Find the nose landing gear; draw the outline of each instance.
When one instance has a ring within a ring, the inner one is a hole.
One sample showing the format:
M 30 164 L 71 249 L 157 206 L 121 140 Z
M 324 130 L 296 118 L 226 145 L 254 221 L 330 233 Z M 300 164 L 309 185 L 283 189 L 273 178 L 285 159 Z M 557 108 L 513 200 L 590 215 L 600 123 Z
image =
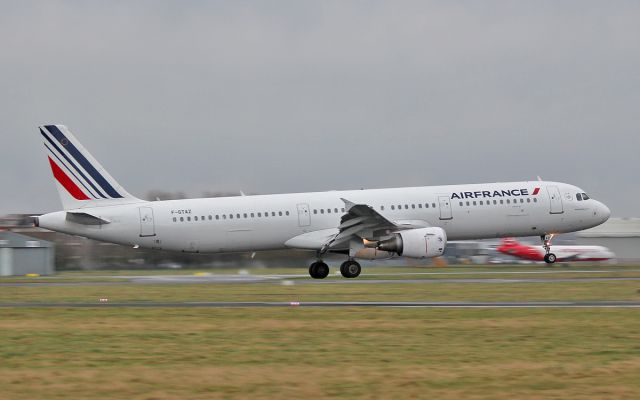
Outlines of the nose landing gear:
M 556 262 L 556 258 L 557 259 L 555 254 L 551 253 L 551 241 L 553 237 L 553 235 L 546 235 L 540 236 L 543 243 L 543 247 L 545 251 L 544 261 L 548 264 L 552 264 Z

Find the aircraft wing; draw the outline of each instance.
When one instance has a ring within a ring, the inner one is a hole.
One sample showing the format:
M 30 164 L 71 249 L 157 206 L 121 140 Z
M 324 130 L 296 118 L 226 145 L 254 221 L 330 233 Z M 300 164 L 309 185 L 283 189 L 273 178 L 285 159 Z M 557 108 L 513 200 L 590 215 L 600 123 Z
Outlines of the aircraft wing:
M 372 207 L 366 204 L 357 204 L 343 198 L 341 199 L 345 204 L 345 213 L 341 218 L 340 225 L 336 228 L 307 233 L 293 238 L 284 244 L 291 247 L 317 250 L 321 253 L 337 248 L 343 249 L 345 244 L 354 238 L 360 239 L 376 239 L 388 235 L 392 232 L 402 230 L 426 227 L 430 225 L 423 220 L 413 220 L 391 221 L 379 213 Z

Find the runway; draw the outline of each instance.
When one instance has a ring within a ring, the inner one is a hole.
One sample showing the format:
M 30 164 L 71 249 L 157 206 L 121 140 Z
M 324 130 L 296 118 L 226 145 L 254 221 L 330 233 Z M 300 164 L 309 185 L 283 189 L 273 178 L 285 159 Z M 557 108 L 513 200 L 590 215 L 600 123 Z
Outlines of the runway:
M 277 275 L 229 274 L 175 275 L 91 275 L 87 276 L 88 281 L 56 281 L 56 277 L 40 277 L 37 282 L 27 282 L 23 280 L 16 282 L 7 281 L 0 282 L 0 286 L 98 286 L 131 285 L 196 284 L 249 284 L 266 283 L 300 285 L 339 285 L 384 284 L 484 284 L 545 283 L 578 283 L 620 281 L 640 281 L 640 276 L 610 276 L 618 271 L 594 270 L 559 271 L 476 271 L 454 272 L 414 272 L 393 274 L 387 273 L 378 274 L 374 273 L 363 273 L 358 279 L 343 279 L 338 273 L 330 276 L 326 279 L 311 279 L 307 274 L 281 274 Z M 597 274 L 602 276 L 553 277 L 557 274 Z M 512 276 L 497 279 L 494 274 L 504 274 Z M 441 276 L 454 276 L 451 278 L 429 278 L 436 275 Z M 629 273 L 640 272 L 636 270 L 627 270 L 622 272 Z M 459 275 L 475 275 L 473 277 L 465 278 Z M 92 281 L 95 279 L 106 279 L 103 281 Z M 475 277 L 479 275 L 486 275 L 487 277 Z M 523 273 L 522 277 L 516 276 Z
M 575 301 L 525 302 L 377 302 L 373 301 L 361 302 L 302 302 L 292 301 L 290 302 L 130 302 L 120 303 L 98 302 L 66 303 L 0 303 L 0 308 L 130 308 L 274 308 L 278 307 L 329 308 L 362 307 L 372 308 L 640 308 L 640 301 Z

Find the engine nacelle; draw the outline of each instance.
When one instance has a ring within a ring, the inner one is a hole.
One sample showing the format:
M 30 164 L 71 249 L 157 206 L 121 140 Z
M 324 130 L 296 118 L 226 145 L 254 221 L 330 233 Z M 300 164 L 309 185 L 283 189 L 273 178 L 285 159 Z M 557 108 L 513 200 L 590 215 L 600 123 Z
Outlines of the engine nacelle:
M 436 227 L 430 227 L 428 228 L 412 229 L 395 233 L 393 237 L 378 243 L 377 249 L 390 252 L 394 252 L 401 256 L 413 258 L 428 258 L 441 256 L 444 252 L 447 240 L 446 232 L 442 228 Z

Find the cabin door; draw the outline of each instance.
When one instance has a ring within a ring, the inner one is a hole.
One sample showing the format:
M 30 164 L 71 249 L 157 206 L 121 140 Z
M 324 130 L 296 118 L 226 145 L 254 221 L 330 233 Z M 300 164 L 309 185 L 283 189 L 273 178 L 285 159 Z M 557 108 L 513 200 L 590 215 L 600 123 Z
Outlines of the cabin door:
M 549 196 L 550 202 L 550 214 L 559 214 L 563 213 L 563 206 L 559 188 L 556 186 L 547 186 L 547 191 Z
M 139 207 L 140 225 L 140 237 L 150 237 L 156 235 L 155 230 L 155 223 L 154 219 L 153 210 L 151 207 Z

